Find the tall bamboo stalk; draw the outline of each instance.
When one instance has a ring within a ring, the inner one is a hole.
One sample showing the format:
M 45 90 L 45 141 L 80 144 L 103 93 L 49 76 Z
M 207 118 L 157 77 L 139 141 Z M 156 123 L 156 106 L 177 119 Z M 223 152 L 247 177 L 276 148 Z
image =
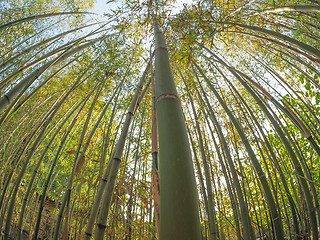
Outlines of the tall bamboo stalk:
M 281 140 L 285 146 L 288 153 L 299 176 L 299 179 L 301 183 L 304 194 L 306 198 L 307 207 L 308 207 L 310 215 L 310 219 L 312 226 L 312 230 L 313 236 L 316 240 L 318 237 L 318 230 L 316 218 L 316 214 L 314 210 L 314 205 L 312 201 L 312 197 L 309 190 L 308 185 L 304 177 L 304 174 L 302 170 L 301 165 L 292 148 L 281 128 L 277 122 L 267 108 L 267 104 L 263 103 L 259 97 L 256 94 L 240 76 L 234 70 L 229 68 L 230 72 L 235 76 L 246 89 L 255 100 L 270 121 L 273 126 L 281 139 Z M 222 65 L 227 65 L 220 58 L 214 55 Z M 250 78 L 247 75 L 246 78 Z M 241 75 L 244 76 L 244 74 Z
M 208 164 L 207 157 L 204 150 L 204 146 L 202 134 L 200 128 L 200 126 L 198 116 L 196 112 L 195 106 L 191 96 L 190 93 L 188 86 L 182 74 L 179 69 L 180 73 L 185 86 L 188 93 L 189 101 L 190 99 L 192 111 L 195 123 L 197 136 L 198 141 L 201 155 L 205 172 L 206 185 L 208 209 L 207 208 L 209 219 L 209 225 L 210 233 L 209 235 L 211 240 L 215 240 L 219 237 L 219 232 L 217 226 L 215 208 L 214 202 L 213 201 L 214 195 L 211 182 L 211 177 Z
M 80 108 L 73 120 L 69 126 L 62 139 L 61 140 L 58 150 L 55 155 L 55 157 L 51 166 L 44 186 L 42 192 L 40 199 L 40 203 L 39 210 L 37 216 L 37 220 L 34 232 L 33 239 L 33 240 L 37 240 L 39 232 L 43 209 L 44 209 L 44 204 L 48 190 L 51 186 L 50 182 L 56 165 L 57 165 L 60 155 L 61 152 L 65 145 L 65 143 L 71 131 L 78 119 L 79 115 L 81 112 L 83 108 Z
M 19 217 L 19 219 L 17 227 L 20 232 L 19 238 L 22 239 L 24 214 L 27 206 L 27 202 L 29 199 L 29 197 L 32 192 L 33 184 L 35 180 L 36 176 L 41 165 L 42 161 L 50 148 L 50 147 L 58 134 L 69 119 L 74 113 L 83 103 L 87 101 L 93 92 L 92 90 L 76 107 L 72 109 L 72 111 L 68 114 L 51 138 L 45 149 L 42 153 L 36 165 L 34 166 L 33 173 L 29 182 L 27 190 L 23 199 L 23 201 Z
M 59 211 L 58 217 L 55 228 L 53 239 L 58 239 L 60 231 L 61 222 L 64 214 L 65 209 L 68 209 L 70 201 L 72 188 L 75 177 L 79 170 L 79 163 L 81 160 L 83 165 L 85 158 L 85 154 L 91 140 L 107 109 L 112 98 L 108 102 L 105 106 L 101 113 L 99 118 L 96 123 L 87 140 L 85 144 L 81 153 L 80 152 L 83 142 L 89 123 L 94 107 L 95 106 L 107 79 L 106 78 L 101 85 L 99 90 L 95 96 L 88 112 L 86 120 L 83 126 L 77 150 L 75 156 L 74 162 L 71 174 L 67 185 L 67 189 L 65 192 Z M 110 76 L 107 74 L 107 78 Z M 68 222 L 66 219 L 66 225 Z
M 138 100 L 141 94 L 142 88 L 148 73 L 151 64 L 151 60 L 150 60 L 138 84 L 134 97 L 132 98 L 130 106 L 127 113 L 125 121 L 122 128 L 121 134 L 113 151 L 106 170 L 103 175 L 100 182 L 98 191 L 96 195 L 95 201 L 93 205 L 91 210 L 89 219 L 85 233 L 85 239 L 90 239 L 92 236 L 95 221 L 99 210 L 100 202 L 104 203 L 103 207 L 104 211 L 100 210 L 100 215 L 97 226 L 97 230 L 99 236 L 96 236 L 96 239 L 103 239 L 106 227 L 107 215 L 110 205 L 116 178 L 120 165 L 122 154 L 124 148 L 125 142 L 129 129 L 132 120 L 135 112 L 139 104 Z
M 134 207 L 133 204 L 134 198 L 133 193 L 134 183 L 136 179 L 137 165 L 139 158 L 141 161 L 140 150 L 141 152 L 140 145 L 141 139 L 145 113 L 145 106 L 141 114 L 141 120 L 139 132 L 137 145 L 135 149 L 136 150 L 134 158 L 134 164 L 133 171 L 131 179 L 132 184 L 130 192 L 128 201 L 127 214 L 127 219 L 126 223 L 127 227 L 126 232 L 126 240 L 131 240 L 132 238 L 132 229 L 134 225 L 133 222 L 133 218 L 132 214 L 133 208 Z
M 205 188 L 204 180 L 201 167 L 200 164 L 197 154 L 196 147 L 194 142 L 192 138 L 193 137 L 188 126 L 187 125 L 187 129 L 189 137 L 189 138 L 191 145 L 197 169 L 196 173 L 198 174 L 199 182 L 200 182 L 201 190 L 203 196 L 204 204 L 206 211 L 207 213 L 209 208 L 208 205 L 208 199 L 207 194 Z M 205 225 L 204 229 L 204 233 L 202 233 L 202 238 L 208 239 L 207 238 L 207 229 Z M 200 209 L 200 214 L 201 218 L 203 216 L 201 206 Z M 202 218 L 201 221 L 202 223 Z
M 151 135 L 152 143 L 152 175 L 151 179 L 152 183 L 151 182 L 152 187 L 151 188 L 153 200 L 154 211 L 154 215 L 157 235 L 158 239 L 160 239 L 160 176 L 159 172 L 158 151 L 158 142 L 157 123 L 157 119 L 155 106 L 156 102 L 155 91 L 155 79 L 153 74 L 151 81 L 152 95 L 152 131 Z
M 231 22 L 215 22 L 218 24 L 225 24 L 233 26 L 237 26 L 254 31 L 266 34 L 271 36 L 279 40 L 286 42 L 295 46 L 307 52 L 313 56 L 320 60 L 320 50 L 316 49 L 316 48 L 305 43 L 297 40 L 281 33 L 264 28 L 239 23 Z
M 194 172 L 191 153 L 184 121 L 184 117 L 180 101 L 178 97 L 170 67 L 169 58 L 164 36 L 160 29 L 158 20 L 154 16 L 155 54 L 156 54 L 155 65 L 156 101 L 156 109 L 158 121 L 159 146 L 160 168 L 160 188 L 161 192 L 160 199 L 160 235 L 162 239 L 195 239 L 200 239 L 201 233 L 198 205 L 198 199 Z
M 206 103 L 211 121 L 213 122 L 215 128 L 218 133 L 218 135 L 219 139 L 222 144 L 222 148 L 226 156 L 233 180 L 233 184 L 235 185 L 236 190 L 240 207 L 241 221 L 241 222 L 243 226 L 243 235 L 247 237 L 249 239 L 254 239 L 255 237 L 254 230 L 251 224 L 251 219 L 249 215 L 249 212 L 247 204 L 244 198 L 239 179 L 237 174 L 236 169 L 231 156 L 230 150 L 227 143 L 225 138 L 220 124 L 217 119 L 211 106 L 208 99 L 204 93 L 204 91 L 201 85 L 200 84 L 200 88 Z M 203 101 L 199 92 L 198 94 L 198 98 L 203 102 Z M 222 158 L 220 161 L 222 166 L 223 166 Z M 221 158 L 219 152 L 218 155 L 219 159 Z M 217 152 L 218 150 L 216 144 L 215 145 Z
M 249 141 L 235 117 L 230 110 L 226 104 L 216 90 L 212 84 L 203 72 L 201 68 L 194 62 L 195 65 L 198 70 L 207 83 L 209 87 L 212 91 L 224 109 L 234 125 L 238 133 L 242 140 L 243 144 L 244 144 L 253 165 L 258 175 L 264 191 L 264 195 L 268 204 L 272 220 L 273 225 L 275 230 L 276 238 L 280 240 L 284 237 L 282 222 L 275 203 L 273 195 L 267 181 L 266 177 L 258 160 L 252 148 L 249 143 Z
M 24 55 L 34 50 L 36 50 L 43 45 L 52 41 L 58 39 L 67 35 L 70 33 L 75 32 L 84 28 L 91 27 L 99 23 L 92 23 L 94 24 L 90 24 L 79 27 L 56 35 L 52 37 L 46 39 L 27 48 L 20 52 L 16 54 L 12 57 L 4 62 L 0 64 L 0 69 L 2 69 L 8 66 L 8 65 Z
M 22 80 L 17 84 L 7 93 L 0 99 L 0 113 L 8 106 L 10 102 L 14 100 L 20 93 L 26 90 L 25 88 L 27 85 L 32 83 L 38 78 L 46 71 L 52 66 L 57 64 L 61 62 L 67 58 L 84 49 L 92 45 L 98 41 L 103 39 L 100 37 L 83 44 L 70 50 L 68 49 L 66 50 L 57 57 L 40 67 Z
M 49 13 L 45 14 L 37 15 L 32 16 L 20 19 L 4 24 L 0 26 L 0 30 L 2 30 L 6 28 L 14 26 L 22 23 L 25 22 L 38 19 L 46 18 L 56 16 L 67 15 L 84 14 L 92 14 L 94 13 L 82 12 L 60 12 L 56 13 Z
M 298 214 L 296 208 L 296 204 L 295 204 L 288 187 L 287 181 L 284 175 L 276 156 L 273 149 L 270 144 L 270 143 L 265 134 L 260 123 L 258 121 L 251 109 L 232 83 L 226 77 L 220 69 L 216 67 L 216 68 L 222 76 L 227 83 L 229 84 L 232 89 L 236 93 L 238 98 L 240 99 L 245 106 L 255 124 L 262 136 L 265 144 L 270 153 L 270 157 L 273 163 L 279 172 L 279 175 L 289 202 L 290 208 L 292 212 L 292 216 L 297 240 L 298 239 L 300 239 L 300 235 L 298 219 Z
M 129 108 L 127 114 L 119 139 L 115 147 L 112 155 L 110 172 L 105 189 L 102 196 L 100 212 L 98 216 L 96 230 L 95 235 L 95 239 L 99 240 L 103 240 L 105 231 L 112 198 L 116 179 L 117 179 L 118 173 L 120 166 L 122 155 L 126 139 L 129 129 L 130 124 L 143 96 L 146 91 L 142 91 L 143 83 L 144 83 L 152 60 L 147 64 L 147 67 L 141 78 Z

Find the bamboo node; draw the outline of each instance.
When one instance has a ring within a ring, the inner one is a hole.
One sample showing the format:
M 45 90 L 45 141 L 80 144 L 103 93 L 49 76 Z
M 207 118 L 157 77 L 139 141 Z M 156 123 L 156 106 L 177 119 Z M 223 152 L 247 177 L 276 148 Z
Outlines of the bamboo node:
M 278 215 L 277 217 L 272 219 L 273 222 L 277 221 L 277 219 L 278 221 L 280 217 Z
M 168 99 L 169 98 L 174 99 L 180 102 L 180 100 L 178 96 L 174 94 L 170 93 L 164 93 L 157 97 L 156 102 L 156 104 L 160 101 L 164 99 Z
M 4 95 L 4 96 L 8 102 L 9 104 L 10 102 L 10 100 L 8 96 L 6 95 Z
M 101 229 L 106 229 L 107 226 L 103 224 L 99 223 L 96 225 Z
M 163 49 L 167 50 L 167 47 L 165 46 L 158 46 L 155 50 L 155 51 L 159 49 Z

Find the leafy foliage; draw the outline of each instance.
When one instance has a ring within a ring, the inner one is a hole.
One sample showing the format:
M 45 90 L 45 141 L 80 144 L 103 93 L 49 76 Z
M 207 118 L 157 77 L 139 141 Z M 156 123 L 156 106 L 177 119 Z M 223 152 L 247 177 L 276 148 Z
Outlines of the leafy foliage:
M 248 239 L 260 236 L 269 239 L 318 239 L 319 218 L 320 144 L 320 108 L 319 1 L 203 1 L 182 4 L 177 1 L 109 1 L 107 5 L 114 8 L 103 15 L 89 13 L 95 1 L 46 1 L 1 1 L 0 38 L 0 93 L 1 98 L 0 133 L 0 205 L 0 228 L 5 238 L 20 236 L 23 229 L 31 235 L 35 233 L 40 198 L 46 196 L 56 203 L 56 209 L 49 225 L 40 224 L 40 231 L 47 227 L 53 237 L 56 230 L 61 238 L 80 239 L 88 225 L 101 183 L 111 164 L 131 103 L 144 69 L 154 50 L 153 33 L 153 13 L 159 18 L 166 38 L 172 71 L 188 128 L 196 176 L 202 233 L 203 238 L 211 237 L 213 225 L 217 232 L 216 239 L 246 239 L 245 233 L 253 234 Z M 109 239 L 158 239 L 151 187 L 154 168 L 151 145 L 153 96 L 150 84 L 153 74 L 153 65 L 142 88 L 145 97 L 137 100 L 133 121 L 130 125 L 113 191 L 105 235 Z M 62 214 L 57 214 L 65 198 L 66 204 Z M 8 233 L 6 224 L 13 229 Z M 61 224 L 56 225 L 60 217 Z

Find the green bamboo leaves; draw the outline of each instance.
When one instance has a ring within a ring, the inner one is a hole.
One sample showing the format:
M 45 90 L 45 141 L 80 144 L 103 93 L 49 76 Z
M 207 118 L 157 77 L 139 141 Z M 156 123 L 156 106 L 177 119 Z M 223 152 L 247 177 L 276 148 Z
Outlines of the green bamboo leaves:
M 50 239 L 200 239 L 220 240 L 235 239 L 318 239 L 320 222 L 319 198 L 320 162 L 320 98 L 319 1 L 218 1 L 193 1 L 181 8 L 174 8 L 175 1 L 150 2 L 126 1 L 124 5 L 103 15 L 91 15 L 81 8 L 82 1 L 33 1 L 34 9 L 25 1 L 0 3 L 2 16 L 0 46 L 1 55 L 0 74 L 0 229 L 3 239 L 42 238 L 44 230 Z M 47 219 L 46 213 L 49 198 L 55 207 Z M 48 8 L 48 14 L 42 14 L 40 5 Z

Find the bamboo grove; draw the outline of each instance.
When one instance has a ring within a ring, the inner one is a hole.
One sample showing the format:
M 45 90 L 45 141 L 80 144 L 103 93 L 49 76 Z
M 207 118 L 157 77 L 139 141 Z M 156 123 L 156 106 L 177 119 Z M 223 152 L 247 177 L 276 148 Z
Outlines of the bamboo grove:
M 0 221 L 1 239 L 206 239 L 214 240 L 233 239 L 320 239 L 320 80 L 320 2 L 316 0 L 286 1 L 279 0 L 155 1 L 105 1 L 104 14 L 93 13 L 94 1 L 65 0 L 5 1 L 0 2 L 0 177 Z

